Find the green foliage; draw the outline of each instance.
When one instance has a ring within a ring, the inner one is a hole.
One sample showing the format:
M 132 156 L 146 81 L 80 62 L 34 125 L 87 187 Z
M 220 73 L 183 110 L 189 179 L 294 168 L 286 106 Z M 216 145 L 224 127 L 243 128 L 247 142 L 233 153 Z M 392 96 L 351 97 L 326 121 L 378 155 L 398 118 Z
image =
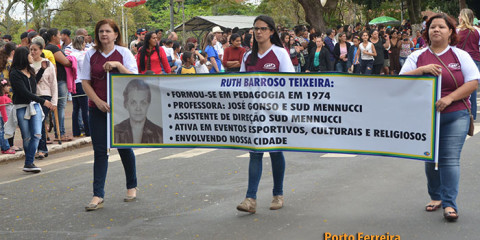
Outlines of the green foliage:
M 292 28 L 293 26 L 306 23 L 305 18 L 305 14 L 303 9 L 300 5 L 297 0 L 263 0 L 256 10 L 259 13 L 268 15 L 274 18 L 275 22 L 280 25 Z
M 435 12 L 443 12 L 448 14 L 452 16 L 458 16 L 459 12 L 459 9 L 458 0 L 452 1 L 432 0 L 424 0 L 422 3 L 422 9 L 427 9 L 431 10 Z
M 32 4 L 36 10 L 37 9 L 38 9 L 46 6 L 48 2 L 48 0 L 25 0 L 28 2 L 32 3 Z

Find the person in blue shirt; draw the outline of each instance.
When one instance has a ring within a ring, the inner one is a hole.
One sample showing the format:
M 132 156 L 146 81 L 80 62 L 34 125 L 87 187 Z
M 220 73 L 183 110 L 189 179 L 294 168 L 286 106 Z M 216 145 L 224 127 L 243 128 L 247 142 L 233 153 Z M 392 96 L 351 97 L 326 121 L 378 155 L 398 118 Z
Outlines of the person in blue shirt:
M 221 70 L 221 61 L 219 57 L 217 52 L 214 47 L 217 41 L 217 40 L 214 34 L 210 33 L 211 34 L 208 34 L 205 40 L 205 45 L 204 50 L 207 54 L 208 55 L 208 59 L 211 63 L 212 64 L 212 68 L 210 69 L 210 73 L 219 73 Z

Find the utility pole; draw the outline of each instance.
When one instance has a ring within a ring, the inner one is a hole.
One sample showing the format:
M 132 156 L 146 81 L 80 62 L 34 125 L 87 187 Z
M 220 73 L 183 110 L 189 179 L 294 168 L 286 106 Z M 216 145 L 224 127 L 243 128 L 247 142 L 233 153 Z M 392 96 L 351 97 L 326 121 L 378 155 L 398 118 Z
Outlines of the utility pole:
M 28 4 L 26 0 L 25 1 L 25 23 L 26 31 L 28 31 L 28 14 L 27 10 L 28 12 L 28 8 L 27 4 Z

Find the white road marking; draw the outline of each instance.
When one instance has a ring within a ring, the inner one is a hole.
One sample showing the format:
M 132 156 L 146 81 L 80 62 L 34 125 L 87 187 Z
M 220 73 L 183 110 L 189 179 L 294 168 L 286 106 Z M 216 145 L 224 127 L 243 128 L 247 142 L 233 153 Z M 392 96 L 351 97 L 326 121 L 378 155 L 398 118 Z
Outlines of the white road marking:
M 214 151 L 218 150 L 216 149 L 194 149 L 180 153 L 161 158 L 162 160 L 166 159 L 183 158 L 189 158 L 197 156 Z
M 248 153 L 244 154 L 237 156 L 237 158 L 248 158 L 251 156 L 249 155 L 251 154 Z
M 321 156 L 322 158 L 326 157 L 333 158 L 346 158 L 355 157 L 358 155 L 346 154 L 342 154 L 332 153 L 329 153 L 325 154 Z

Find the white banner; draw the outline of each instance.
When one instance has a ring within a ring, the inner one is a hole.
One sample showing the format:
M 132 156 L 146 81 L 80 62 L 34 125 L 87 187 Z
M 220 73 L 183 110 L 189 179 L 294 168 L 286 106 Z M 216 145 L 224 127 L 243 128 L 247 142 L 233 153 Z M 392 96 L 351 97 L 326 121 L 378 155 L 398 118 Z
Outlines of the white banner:
M 256 73 L 241 73 L 237 74 L 202 75 L 113 75 L 111 79 L 111 107 L 112 111 L 111 126 L 111 147 L 198 147 L 242 149 L 257 151 L 301 151 L 347 153 L 391 156 L 431 161 L 435 160 L 438 115 L 434 106 L 440 87 L 436 78 L 419 76 L 375 76 L 332 73 L 316 74 Z M 134 98 L 133 91 L 140 95 L 134 100 L 148 105 L 142 114 L 137 105 L 138 112 L 125 104 Z M 149 89 L 142 92 L 126 85 L 132 81 L 148 85 Z M 127 87 L 130 96 L 123 95 Z M 159 139 L 158 134 L 160 128 L 162 132 Z

